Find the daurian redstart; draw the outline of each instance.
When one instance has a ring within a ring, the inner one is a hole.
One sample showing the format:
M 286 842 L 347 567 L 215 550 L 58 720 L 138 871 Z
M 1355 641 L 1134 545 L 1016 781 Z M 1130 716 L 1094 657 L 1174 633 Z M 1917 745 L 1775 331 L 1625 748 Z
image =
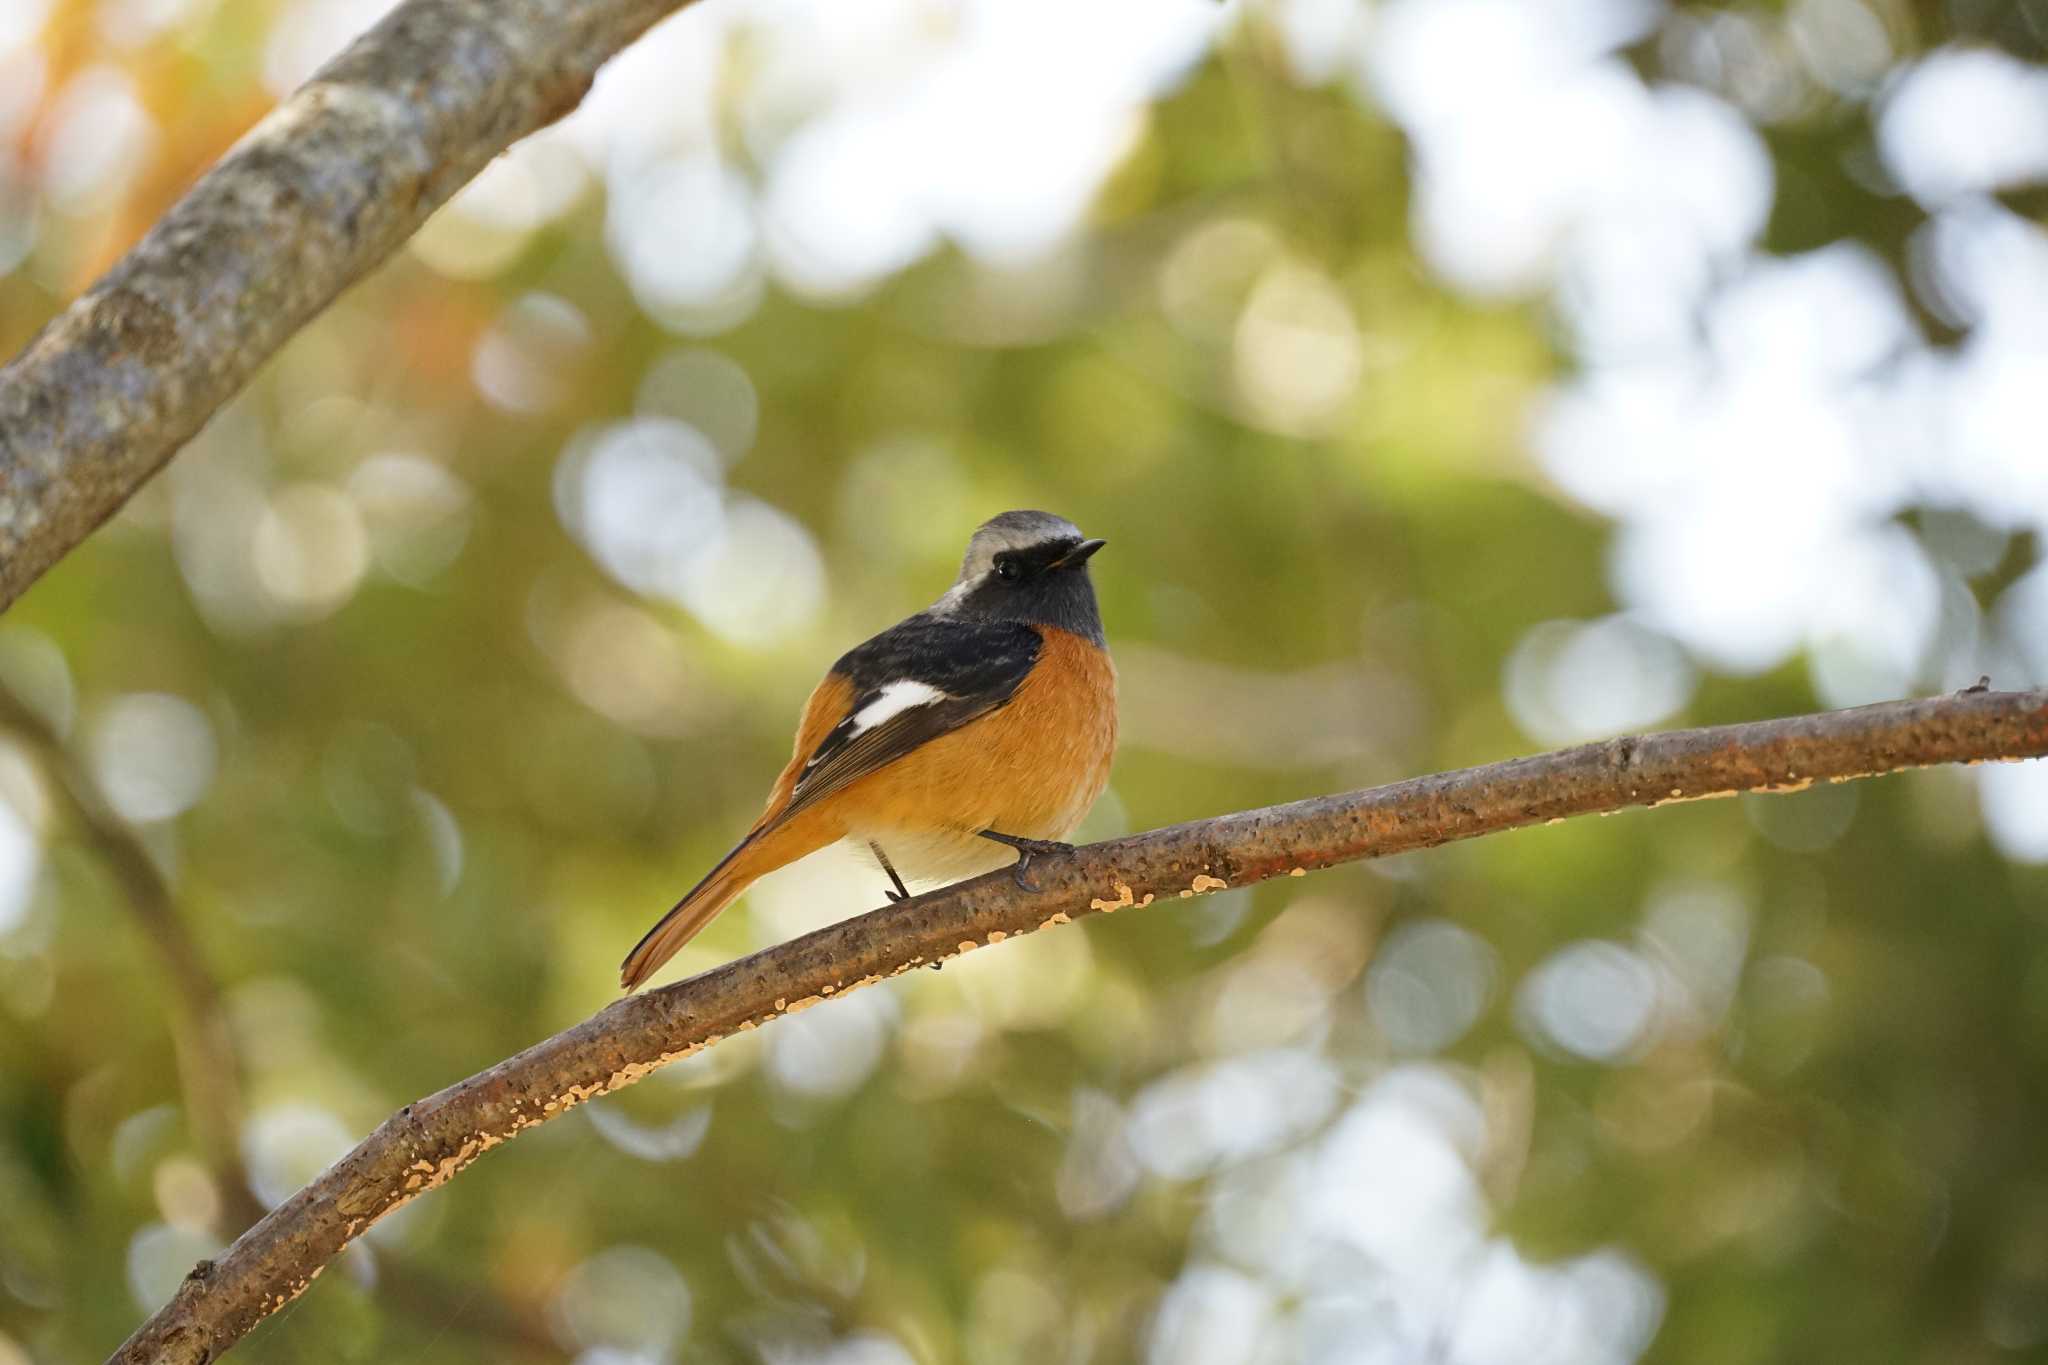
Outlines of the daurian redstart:
M 1105 542 L 1084 538 L 1072 523 L 1042 511 L 1010 511 L 985 522 L 971 537 L 956 583 L 932 605 L 845 653 L 807 700 L 790 761 L 775 783 L 763 813 L 743 839 L 649 931 L 622 963 L 622 985 L 636 989 L 757 878 L 841 838 L 860 844 L 891 881 L 891 900 L 909 895 L 908 880 L 935 885 L 994 869 L 1016 854 L 1020 880 L 1030 855 L 1050 849 L 1077 825 L 1106 785 L 1116 736 L 1115 676 L 1086 562 Z

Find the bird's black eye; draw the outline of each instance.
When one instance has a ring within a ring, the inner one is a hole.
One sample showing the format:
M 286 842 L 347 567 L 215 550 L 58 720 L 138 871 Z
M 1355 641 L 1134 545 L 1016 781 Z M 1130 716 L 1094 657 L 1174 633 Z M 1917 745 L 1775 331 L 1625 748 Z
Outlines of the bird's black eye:
M 1005 556 L 997 558 L 994 568 L 996 576 L 1003 581 L 1014 583 L 1022 577 L 1023 571 L 1021 564 L 1013 558 Z

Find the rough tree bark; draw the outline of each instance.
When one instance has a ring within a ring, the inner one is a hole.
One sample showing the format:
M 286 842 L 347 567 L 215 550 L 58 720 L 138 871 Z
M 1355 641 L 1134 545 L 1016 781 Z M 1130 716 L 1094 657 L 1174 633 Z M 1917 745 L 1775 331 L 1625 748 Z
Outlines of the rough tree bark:
M 191 189 L 128 255 L 51 323 L 0 374 L 0 610 L 124 503 L 306 322 L 403 244 L 432 211 L 512 143 L 577 106 L 602 63 L 687 0 L 407 0 L 269 115 Z
M 305 1289 L 326 1263 L 382 1216 L 445 1182 L 493 1146 L 721 1039 L 901 972 L 1093 913 L 1107 913 L 1573 816 L 1750 792 L 1778 792 L 1937 764 L 2048 755 L 2048 692 L 1972 692 L 1785 719 L 1624 739 L 1186 824 L 1033 861 L 1031 891 L 1000 872 L 876 910 L 679 983 L 618 1001 L 583 1023 L 398 1112 L 310 1185 L 271 1212 L 216 1261 L 199 1264 L 176 1293 L 111 1359 L 121 1364 L 209 1362 Z

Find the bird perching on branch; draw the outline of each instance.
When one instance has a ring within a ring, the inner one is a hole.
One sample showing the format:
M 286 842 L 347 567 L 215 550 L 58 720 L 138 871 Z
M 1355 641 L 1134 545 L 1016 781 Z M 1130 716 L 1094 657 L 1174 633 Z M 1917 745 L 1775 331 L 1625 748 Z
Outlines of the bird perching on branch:
M 1057 842 L 1079 824 L 1106 784 L 1116 737 L 1115 677 L 1087 564 L 1104 541 L 1085 538 L 1070 521 L 1039 511 L 1010 511 L 983 523 L 970 540 L 957 581 L 935 603 L 845 653 L 806 702 L 790 761 L 776 781 L 762 815 L 739 843 L 645 935 L 622 964 L 622 986 L 636 989 L 758 877 L 843 838 L 864 848 L 890 880 L 892 901 L 909 896 L 907 880 L 934 885 L 991 871 L 1015 854 L 1020 881 L 1033 855 L 1068 847 Z

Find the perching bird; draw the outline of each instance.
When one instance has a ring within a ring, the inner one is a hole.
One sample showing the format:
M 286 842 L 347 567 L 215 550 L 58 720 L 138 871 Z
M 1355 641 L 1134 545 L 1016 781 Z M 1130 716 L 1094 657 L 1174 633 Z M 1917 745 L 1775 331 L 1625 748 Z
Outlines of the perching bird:
M 910 894 L 904 878 L 934 884 L 988 872 L 1016 855 L 1019 880 L 1031 855 L 1052 850 L 1081 820 L 1106 785 L 1116 734 L 1115 678 L 1086 564 L 1105 541 L 1084 538 L 1072 523 L 1042 511 L 1010 511 L 985 522 L 969 541 L 958 579 L 937 602 L 842 655 L 808 699 L 789 762 L 772 789 L 765 811 L 738 845 L 643 938 L 621 965 L 624 989 L 637 988 L 758 877 L 843 838 L 858 843 L 890 878 L 892 901 Z

